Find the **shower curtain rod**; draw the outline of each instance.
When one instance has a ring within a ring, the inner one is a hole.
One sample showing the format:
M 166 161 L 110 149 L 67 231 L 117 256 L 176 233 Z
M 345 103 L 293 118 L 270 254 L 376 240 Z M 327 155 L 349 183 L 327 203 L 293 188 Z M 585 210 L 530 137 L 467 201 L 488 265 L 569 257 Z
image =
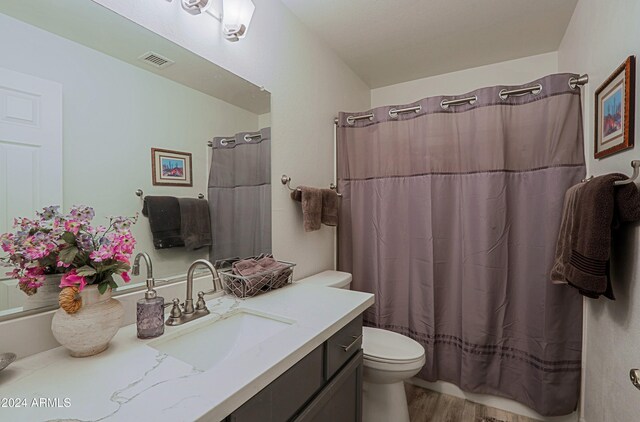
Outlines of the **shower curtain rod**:
M 262 134 L 255 134 L 251 135 L 249 134 L 245 134 L 244 137 L 245 142 L 249 142 L 253 139 L 261 138 Z M 235 139 L 222 139 L 221 142 L 224 145 L 235 143 Z M 213 141 L 211 140 L 206 142 L 208 143 L 206 144 L 210 147 L 214 146 L 213 145 Z
M 540 93 L 543 88 L 541 84 L 534 85 L 510 90 L 502 89 L 498 94 L 501 99 L 505 100 L 510 96 L 518 96 L 531 93 L 536 94 Z M 477 101 L 477 96 L 473 95 L 468 97 L 448 100 L 443 99 L 439 105 L 446 110 L 451 105 L 472 104 Z M 390 109 L 388 113 L 391 118 L 396 118 L 400 113 L 414 112 L 418 113 L 423 108 L 419 105 L 395 109 Z M 575 89 L 579 86 L 585 85 L 589 80 L 588 74 L 584 74 L 577 77 L 571 77 L 568 82 L 570 88 Z M 349 125 L 352 125 L 355 121 L 367 119 L 371 121 L 375 118 L 373 113 L 356 116 L 348 116 L 346 120 Z M 334 119 L 334 124 L 338 124 L 339 120 L 336 116 Z

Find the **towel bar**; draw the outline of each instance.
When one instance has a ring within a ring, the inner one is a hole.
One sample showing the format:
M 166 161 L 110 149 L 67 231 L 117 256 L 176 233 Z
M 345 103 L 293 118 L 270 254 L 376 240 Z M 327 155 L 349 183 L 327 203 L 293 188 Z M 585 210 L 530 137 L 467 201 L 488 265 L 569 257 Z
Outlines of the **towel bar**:
M 141 199 L 144 198 L 144 193 L 142 189 L 138 189 L 135 191 L 135 195 L 141 198 Z M 205 195 L 201 193 L 198 194 L 198 199 L 204 199 L 205 197 Z
M 283 174 L 281 177 L 281 183 L 287 187 L 290 191 L 300 191 L 300 188 L 291 188 L 290 183 L 292 178 L 288 176 Z M 333 183 L 329 184 L 329 189 L 337 191 L 337 186 Z M 337 192 L 337 197 L 342 197 L 341 193 Z
M 614 184 L 616 186 L 625 185 L 634 182 L 640 175 L 640 160 L 632 160 L 631 165 L 633 169 L 633 173 L 628 179 L 624 180 L 615 181 Z M 594 176 L 593 175 L 581 180 L 583 181 L 581 182 L 587 182 L 591 180 Z

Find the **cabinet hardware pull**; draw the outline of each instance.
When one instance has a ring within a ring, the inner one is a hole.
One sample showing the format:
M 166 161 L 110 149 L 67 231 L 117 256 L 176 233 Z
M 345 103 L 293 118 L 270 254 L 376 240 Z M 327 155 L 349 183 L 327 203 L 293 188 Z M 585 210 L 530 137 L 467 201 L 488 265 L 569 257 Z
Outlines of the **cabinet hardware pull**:
M 352 343 L 347 346 L 341 345 L 340 344 L 340 348 L 341 346 L 346 353 L 362 339 L 362 334 L 358 336 L 351 336 L 354 340 Z

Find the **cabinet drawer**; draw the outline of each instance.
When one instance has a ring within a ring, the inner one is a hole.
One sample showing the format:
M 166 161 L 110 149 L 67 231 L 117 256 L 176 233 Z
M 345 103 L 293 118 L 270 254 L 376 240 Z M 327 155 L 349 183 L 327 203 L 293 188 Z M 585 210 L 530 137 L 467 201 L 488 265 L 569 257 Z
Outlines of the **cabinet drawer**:
M 334 335 L 326 342 L 325 359 L 325 380 L 329 380 L 344 364 L 361 349 L 362 343 L 362 330 L 363 316 L 359 315 Z

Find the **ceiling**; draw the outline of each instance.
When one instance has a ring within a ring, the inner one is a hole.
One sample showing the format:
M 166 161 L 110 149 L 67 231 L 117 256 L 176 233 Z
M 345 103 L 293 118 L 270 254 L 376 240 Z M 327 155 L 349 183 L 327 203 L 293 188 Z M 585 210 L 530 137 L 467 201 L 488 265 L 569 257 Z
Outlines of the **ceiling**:
M 217 98 L 256 114 L 268 113 L 270 109 L 270 93 L 255 85 L 172 42 L 113 12 L 92 1 L 82 0 L 41 0 L 35 8 L 32 2 L 21 0 L 0 0 L 0 12 L 7 15 L 84 45 L 123 61 Z M 146 52 L 155 52 L 176 62 L 165 69 L 157 69 L 137 59 Z
M 578 0 L 312 0 L 282 0 L 309 28 L 323 39 L 372 89 L 416 79 L 557 50 Z

